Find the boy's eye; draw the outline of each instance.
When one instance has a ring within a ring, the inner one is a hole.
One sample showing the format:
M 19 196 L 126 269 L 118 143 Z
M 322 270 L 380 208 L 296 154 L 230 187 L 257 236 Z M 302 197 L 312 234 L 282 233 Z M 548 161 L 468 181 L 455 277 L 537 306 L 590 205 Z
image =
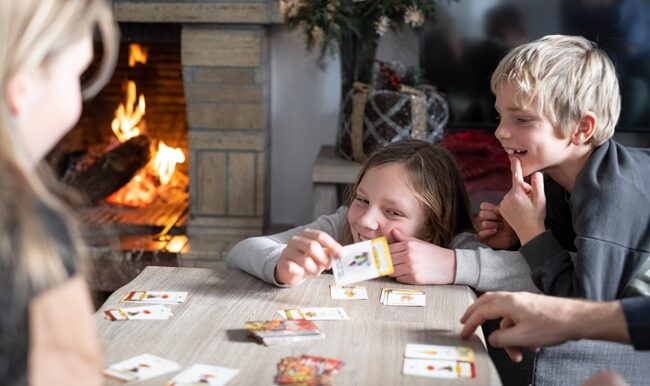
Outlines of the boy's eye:
M 364 204 L 368 204 L 369 201 L 366 199 L 362 197 L 358 196 L 356 196 L 355 200 L 360 203 Z

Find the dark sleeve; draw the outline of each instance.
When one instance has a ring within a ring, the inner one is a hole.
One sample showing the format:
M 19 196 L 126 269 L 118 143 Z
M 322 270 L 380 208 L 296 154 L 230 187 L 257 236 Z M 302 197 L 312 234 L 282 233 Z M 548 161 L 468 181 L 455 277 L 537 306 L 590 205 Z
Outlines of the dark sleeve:
M 625 298 L 621 300 L 623 309 L 628 326 L 628 330 L 632 344 L 636 350 L 650 350 L 650 297 L 635 297 L 631 298 Z

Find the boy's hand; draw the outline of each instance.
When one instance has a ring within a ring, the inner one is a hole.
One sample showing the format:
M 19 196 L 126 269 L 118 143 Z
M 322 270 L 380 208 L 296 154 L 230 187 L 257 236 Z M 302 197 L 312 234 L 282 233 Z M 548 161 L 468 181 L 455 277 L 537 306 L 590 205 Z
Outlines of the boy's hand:
M 486 202 L 481 203 L 476 225 L 477 236 L 478 240 L 494 249 L 508 249 L 515 245 L 518 239 L 516 234 L 508 222 L 504 220 L 499 211 L 499 207 L 493 204 Z
M 392 234 L 396 242 L 389 245 L 391 255 L 394 268 L 394 272 L 390 276 L 396 278 L 397 281 L 409 284 L 453 284 L 455 279 L 456 260 L 454 251 L 449 249 L 443 248 L 422 240 L 412 237 L 406 235 L 397 229 L 393 229 Z
M 499 212 L 515 231 L 522 245 L 523 245 L 544 231 L 545 229 L 544 221 L 546 212 L 546 201 L 544 191 L 543 175 L 539 172 L 534 173 L 531 177 L 531 184 L 524 182 L 521 166 L 521 162 L 518 158 L 514 158 L 511 162 L 512 176 L 512 188 L 504 197 L 499 207 Z
M 318 276 L 322 271 L 331 267 L 331 262 L 330 253 L 340 257 L 342 246 L 328 234 L 320 230 L 306 229 L 299 235 L 292 237 L 283 251 L 275 269 L 275 278 L 279 283 L 289 285 L 294 285 L 299 283 L 309 277 Z

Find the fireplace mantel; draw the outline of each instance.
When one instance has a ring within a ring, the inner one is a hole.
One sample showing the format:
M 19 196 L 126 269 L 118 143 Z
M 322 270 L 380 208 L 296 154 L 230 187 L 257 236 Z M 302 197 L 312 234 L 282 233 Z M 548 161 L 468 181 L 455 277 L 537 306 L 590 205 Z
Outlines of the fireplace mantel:
M 113 0 L 113 10 L 117 20 L 123 22 L 152 22 L 175 23 L 212 23 L 235 24 L 269 24 L 282 22 L 279 11 L 279 4 L 278 0 L 256 1 L 249 1 L 167 0 L 150 1 L 146 0 Z

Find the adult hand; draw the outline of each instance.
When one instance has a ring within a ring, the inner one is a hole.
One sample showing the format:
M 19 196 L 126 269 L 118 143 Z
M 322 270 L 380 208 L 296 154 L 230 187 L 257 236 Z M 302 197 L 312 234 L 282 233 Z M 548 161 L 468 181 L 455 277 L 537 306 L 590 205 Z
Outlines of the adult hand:
M 322 271 L 331 267 L 331 255 L 342 257 L 341 245 L 333 238 L 328 234 L 320 230 L 306 229 L 298 235 L 291 238 L 283 251 L 275 269 L 275 277 L 278 282 L 282 284 L 293 285 L 297 284 L 309 277 L 318 276 Z
M 397 281 L 410 284 L 453 284 L 455 277 L 456 262 L 455 251 L 440 247 L 428 242 L 412 237 L 406 235 L 397 229 L 393 229 L 392 234 L 396 242 L 389 245 L 389 247 L 394 267 L 394 271 L 390 276 L 396 278 Z
M 515 245 L 518 239 L 516 234 L 512 228 L 508 223 L 501 215 L 499 211 L 499 207 L 491 203 L 481 202 L 476 225 L 476 231 L 478 240 L 494 249 L 508 249 Z
M 521 166 L 521 161 L 516 157 L 511 160 L 512 178 L 512 188 L 504 197 L 499 206 L 499 212 L 516 233 L 522 245 L 526 243 L 544 231 L 545 229 L 544 221 L 546 213 L 546 201 L 544 190 L 543 175 L 538 172 L 534 173 L 531 177 L 531 184 L 524 182 Z

